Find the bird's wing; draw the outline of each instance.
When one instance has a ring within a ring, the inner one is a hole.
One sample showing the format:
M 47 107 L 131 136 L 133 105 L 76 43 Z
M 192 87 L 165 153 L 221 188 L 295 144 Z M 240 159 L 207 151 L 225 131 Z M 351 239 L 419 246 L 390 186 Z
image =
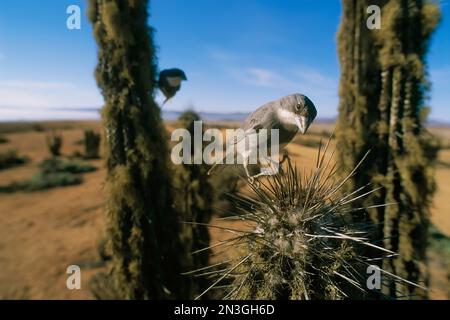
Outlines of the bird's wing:
M 266 104 L 256 110 L 248 116 L 243 125 L 242 128 L 244 131 L 244 135 L 235 136 L 231 142 L 231 144 L 236 144 L 238 143 L 250 134 L 254 132 L 258 133 L 262 129 L 270 129 L 274 128 L 274 117 L 272 105 Z
M 264 128 L 259 124 L 256 125 L 245 130 L 244 128 L 244 134 L 235 135 L 229 143 L 230 145 L 234 145 L 240 142 L 241 141 L 250 134 L 255 132 L 257 133 L 260 129 Z
M 264 129 L 272 129 L 274 126 L 274 120 L 273 107 L 271 104 L 267 104 L 255 110 L 252 114 L 251 113 L 240 128 L 244 130 L 244 134 L 234 136 L 231 141 L 228 142 L 229 145 L 234 145 L 240 142 L 250 134 L 254 132 L 258 133 L 259 130 Z M 216 168 L 219 162 L 221 161 L 217 161 L 208 171 L 208 175 L 212 173 Z M 222 161 L 226 158 L 228 154 L 225 154 L 222 159 Z M 234 148 L 230 148 L 234 152 Z
M 271 112 L 273 110 L 268 106 L 263 106 L 258 109 L 250 115 L 246 120 L 241 128 L 244 130 L 244 134 L 235 135 L 232 139 L 228 144 L 231 145 L 236 145 L 250 135 L 254 133 L 258 133 L 262 129 L 269 129 L 273 128 L 273 122 L 272 120 L 273 116 Z M 235 150 L 232 147 L 231 150 Z M 225 154 L 224 158 L 227 156 Z

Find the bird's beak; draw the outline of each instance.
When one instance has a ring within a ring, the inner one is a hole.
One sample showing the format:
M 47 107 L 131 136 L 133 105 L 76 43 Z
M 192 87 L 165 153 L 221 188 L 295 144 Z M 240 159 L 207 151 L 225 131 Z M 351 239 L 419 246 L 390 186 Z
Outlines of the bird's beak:
M 298 127 L 300 132 L 303 134 L 305 134 L 308 128 L 307 120 L 306 117 L 302 116 L 296 116 L 295 119 L 295 121 Z

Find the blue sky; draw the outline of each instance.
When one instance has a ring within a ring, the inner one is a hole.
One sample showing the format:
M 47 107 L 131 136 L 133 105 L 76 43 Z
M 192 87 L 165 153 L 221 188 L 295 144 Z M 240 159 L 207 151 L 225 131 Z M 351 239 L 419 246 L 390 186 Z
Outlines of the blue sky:
M 188 78 L 175 98 L 163 107 L 169 110 L 182 110 L 192 105 L 197 111 L 222 112 L 249 112 L 264 103 L 289 93 L 303 92 L 314 101 L 322 118 L 336 116 L 339 70 L 336 48 L 336 34 L 340 17 L 340 1 L 324 0 L 190 0 L 152 0 L 149 23 L 156 29 L 155 40 L 158 47 L 159 68 L 179 67 L 185 70 Z M 100 107 L 103 101 L 93 77 L 96 60 L 96 46 L 93 39 L 91 27 L 84 15 L 86 2 L 78 0 L 51 0 L 31 1 L 15 0 L 0 4 L 0 121 L 60 118 L 91 118 L 92 112 L 73 111 L 73 109 Z M 433 39 L 428 57 L 430 75 L 433 85 L 431 95 L 432 118 L 450 122 L 450 0 L 441 1 L 443 20 Z M 72 4 L 80 5 L 83 14 L 80 30 L 67 30 L 66 25 L 66 8 Z

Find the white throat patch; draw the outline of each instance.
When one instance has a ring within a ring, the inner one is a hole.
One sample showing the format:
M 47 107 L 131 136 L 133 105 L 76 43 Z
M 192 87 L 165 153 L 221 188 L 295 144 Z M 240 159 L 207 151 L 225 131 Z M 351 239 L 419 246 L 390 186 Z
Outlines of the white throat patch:
M 290 111 L 288 111 L 284 109 L 279 108 L 277 111 L 278 117 L 282 123 L 286 124 L 293 125 L 297 126 L 297 123 L 296 118 L 299 116 L 294 113 Z
M 182 79 L 183 78 L 177 77 L 167 77 L 168 84 L 172 87 L 176 87 L 180 86 Z

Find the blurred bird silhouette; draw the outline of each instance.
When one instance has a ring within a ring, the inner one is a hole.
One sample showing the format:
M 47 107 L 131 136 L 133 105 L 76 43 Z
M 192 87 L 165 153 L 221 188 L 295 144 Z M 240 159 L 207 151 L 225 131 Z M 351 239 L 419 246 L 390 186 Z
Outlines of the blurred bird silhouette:
M 158 84 L 159 89 L 161 90 L 164 95 L 166 99 L 164 100 L 163 105 L 179 91 L 181 87 L 181 82 L 187 80 L 185 73 L 181 69 L 175 68 L 170 69 L 166 69 L 161 71 L 159 75 Z
M 279 150 L 283 151 L 284 148 L 294 137 L 299 130 L 304 135 L 317 115 L 317 111 L 313 103 L 309 98 L 302 94 L 296 93 L 265 104 L 250 114 L 241 127 L 245 133 L 241 136 L 236 137 L 231 141 L 231 145 L 235 145 L 246 138 L 246 145 L 245 150 L 236 150 L 242 155 L 244 169 L 248 177 L 251 181 L 255 178 L 262 175 L 271 175 L 278 172 L 278 167 L 274 169 L 274 159 L 266 159 L 271 169 L 261 167 L 260 173 L 256 175 L 251 176 L 247 168 L 249 163 L 249 159 L 257 153 L 261 143 L 265 143 L 266 147 L 272 144 L 271 138 L 270 129 L 278 129 L 279 145 Z M 261 129 L 268 129 L 267 138 L 264 142 L 254 138 Z M 215 163 L 208 172 L 209 175 L 214 171 L 218 164 L 221 164 L 228 154 L 225 154 L 221 161 Z M 234 148 L 231 149 L 234 155 Z M 277 161 L 276 165 L 280 164 Z

